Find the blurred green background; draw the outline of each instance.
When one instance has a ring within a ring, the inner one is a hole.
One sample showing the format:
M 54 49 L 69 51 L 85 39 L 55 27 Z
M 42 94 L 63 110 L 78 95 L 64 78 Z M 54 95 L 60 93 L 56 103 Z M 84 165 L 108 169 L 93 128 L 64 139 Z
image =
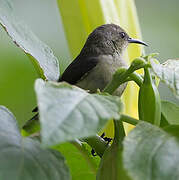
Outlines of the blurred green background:
M 24 53 L 17 47 L 16 47 L 8 37 L 5 31 L 0 26 L 0 104 L 5 106 L 13 112 L 17 119 L 20 126 L 27 120 L 31 118 L 32 115 L 31 110 L 35 107 L 36 103 L 35 95 L 33 85 L 36 78 L 38 77 L 31 63 Z M 145 41 L 151 46 L 145 50 L 148 52 L 160 52 L 159 60 L 162 62 L 170 58 L 179 58 L 179 36 L 178 38 L 179 30 L 179 14 L 178 10 L 179 6 L 179 0 L 168 1 L 170 0 L 136 0 L 136 4 L 137 8 L 144 41 Z M 56 0 L 13 0 L 15 12 L 21 20 L 25 22 L 34 33 L 44 42 L 51 47 L 60 62 L 61 73 L 70 62 L 71 60 L 64 34 L 56 2 Z M 160 84 L 160 92 L 163 99 L 172 101 L 179 104 L 179 101 L 175 99 L 168 89 L 162 84 Z

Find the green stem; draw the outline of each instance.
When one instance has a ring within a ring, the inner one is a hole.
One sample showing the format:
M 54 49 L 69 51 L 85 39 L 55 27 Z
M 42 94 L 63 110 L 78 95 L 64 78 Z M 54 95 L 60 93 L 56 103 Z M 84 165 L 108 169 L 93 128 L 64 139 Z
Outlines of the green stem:
M 81 143 L 77 141 L 74 141 L 70 143 L 73 144 L 79 151 L 82 155 L 89 165 L 93 173 L 94 172 L 96 175 L 96 167 L 91 159 L 90 159 L 88 151 L 83 147 L 82 147 Z
M 82 140 L 84 141 L 91 146 L 100 157 L 102 157 L 104 153 L 104 152 L 108 146 L 107 144 L 100 136 L 96 135 L 97 136 L 89 137 Z
M 136 119 L 131 117 L 132 116 L 129 116 L 121 114 L 120 117 L 120 121 L 122 121 L 133 125 L 137 125 L 139 122 L 140 121 Z
M 142 79 L 141 75 L 138 74 L 134 72 L 131 74 L 130 75 L 129 79 L 135 82 L 136 82 L 136 84 L 140 87 L 143 83 L 143 77 Z
M 118 72 L 118 69 L 113 76 L 113 78 L 111 82 L 105 87 L 104 92 L 106 92 L 110 94 L 113 94 L 116 89 L 122 84 L 123 84 L 123 83 L 128 81 L 127 78 L 131 76 L 131 73 L 132 75 L 133 73 L 132 78 L 135 78 L 131 80 L 133 80 L 140 86 L 143 82 L 143 81 L 140 77 L 135 74 L 138 74 L 133 72 L 142 68 L 144 68 L 148 69 L 148 64 L 143 64 L 143 65 L 138 67 L 138 68 L 131 66 L 125 71 L 121 73 L 121 71 Z
M 113 78 L 111 82 L 105 87 L 104 92 L 106 92 L 110 94 L 113 94 L 116 89 L 122 84 L 124 83 L 124 82 L 131 73 L 129 69 L 128 69 L 123 73 L 122 74 L 117 72 L 113 75 Z
M 123 122 L 119 120 L 114 120 L 114 125 L 115 131 L 114 142 L 116 142 L 121 143 L 122 146 L 122 143 L 122 142 L 125 136 L 125 130 L 124 129 Z

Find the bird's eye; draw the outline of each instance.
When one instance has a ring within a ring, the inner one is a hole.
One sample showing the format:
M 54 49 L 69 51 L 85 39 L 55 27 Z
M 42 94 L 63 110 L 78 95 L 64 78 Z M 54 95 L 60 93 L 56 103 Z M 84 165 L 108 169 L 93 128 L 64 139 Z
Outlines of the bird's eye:
M 123 38 L 127 35 L 123 32 L 120 33 L 121 38 Z

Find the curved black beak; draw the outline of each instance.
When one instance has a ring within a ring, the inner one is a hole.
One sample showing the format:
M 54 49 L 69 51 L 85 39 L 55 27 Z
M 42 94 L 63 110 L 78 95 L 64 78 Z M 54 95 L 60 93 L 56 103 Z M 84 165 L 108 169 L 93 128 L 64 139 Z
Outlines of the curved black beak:
M 146 43 L 140 40 L 136 39 L 128 38 L 128 42 L 130 43 L 134 43 L 141 44 L 147 46 L 148 46 Z

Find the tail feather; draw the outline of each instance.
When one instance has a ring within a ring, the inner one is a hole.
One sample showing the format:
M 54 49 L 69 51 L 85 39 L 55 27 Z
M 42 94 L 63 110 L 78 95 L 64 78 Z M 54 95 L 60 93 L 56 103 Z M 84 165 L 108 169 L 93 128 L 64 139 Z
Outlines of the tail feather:
M 24 124 L 23 129 L 27 131 L 31 131 L 29 130 L 32 129 L 37 125 L 39 125 L 39 114 L 38 113 L 36 114 L 29 120 Z
M 38 112 L 38 107 L 36 107 L 31 111 L 34 112 Z

